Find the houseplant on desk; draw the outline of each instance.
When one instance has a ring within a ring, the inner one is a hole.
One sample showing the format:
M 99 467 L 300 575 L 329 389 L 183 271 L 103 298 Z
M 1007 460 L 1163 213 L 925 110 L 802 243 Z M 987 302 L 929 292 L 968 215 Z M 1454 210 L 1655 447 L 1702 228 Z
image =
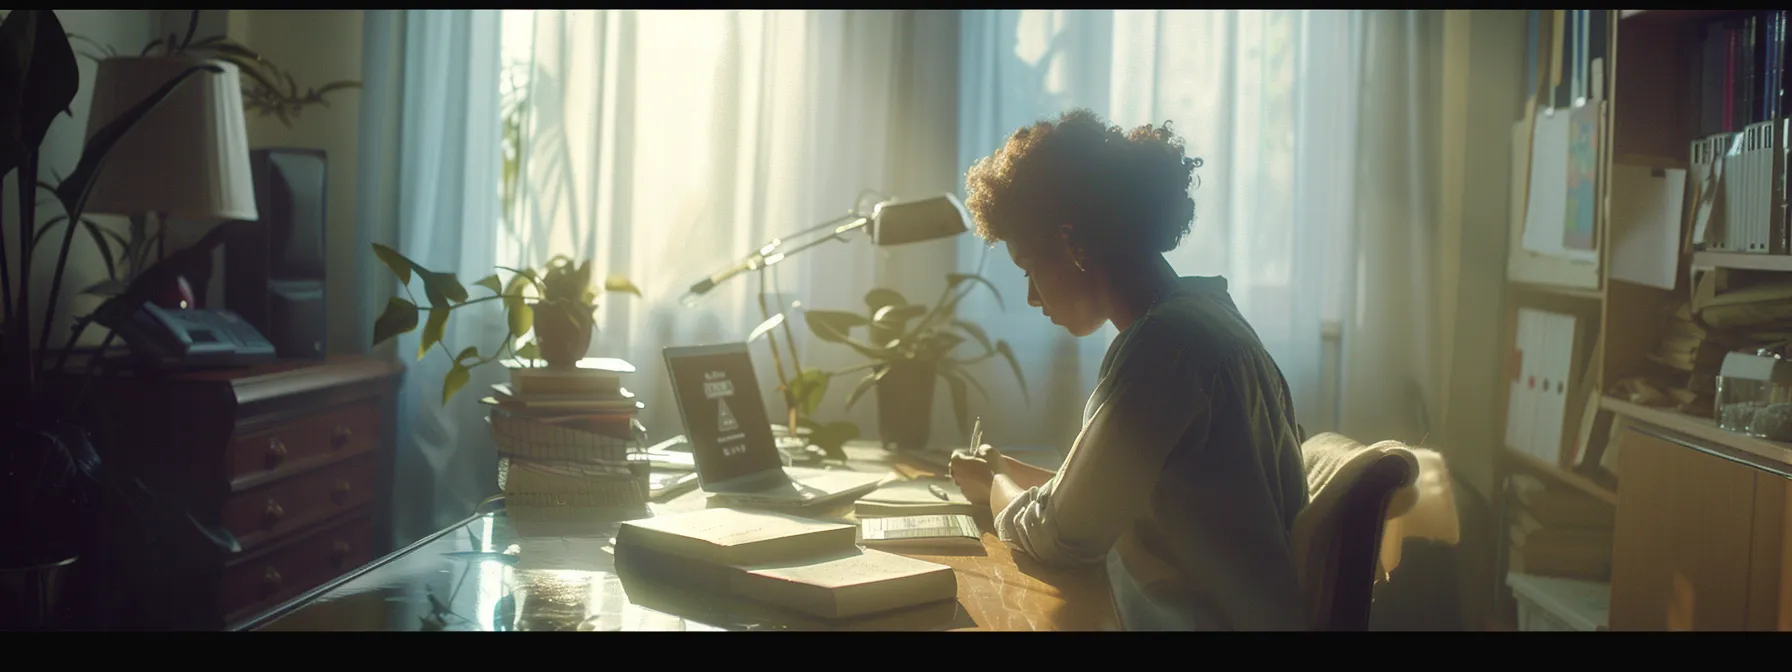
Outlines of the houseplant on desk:
M 1028 395 L 1024 377 L 1009 343 L 991 339 L 981 326 L 956 316 L 957 305 L 979 284 L 990 289 L 1000 306 L 1000 294 L 985 278 L 967 274 L 948 274 L 945 291 L 933 306 L 909 303 L 901 294 L 889 289 L 873 289 L 865 295 L 866 314 L 815 309 L 804 314 L 806 325 L 818 339 L 848 346 L 871 361 L 835 375 L 870 370 L 857 383 L 846 401 L 849 410 L 865 392 L 875 387 L 878 397 L 878 430 L 884 442 L 905 450 L 923 449 L 929 440 L 934 391 L 940 378 L 946 381 L 957 425 L 964 434 L 970 434 L 969 389 L 974 389 L 987 398 L 987 392 L 965 367 L 999 356 L 1007 361 L 1024 395 Z M 968 357 L 955 356 L 965 343 L 974 343 L 981 351 Z M 854 332 L 862 328 L 866 335 L 862 341 Z
M 90 385 L 100 368 L 94 365 L 69 374 L 69 349 L 91 323 L 112 330 L 100 345 L 102 352 L 156 291 L 222 239 L 214 235 L 197 247 L 176 253 L 143 271 L 90 315 L 77 321 L 62 351 L 50 349 L 52 323 L 77 225 L 63 225 L 43 313 L 33 312 L 34 248 L 39 229 L 38 190 L 49 190 L 54 197 L 41 203 L 60 207 L 65 223 L 82 223 L 88 198 L 112 148 L 192 77 L 231 77 L 235 69 L 207 61 L 188 67 L 109 120 L 96 118 L 75 169 L 52 188 L 40 180 L 40 149 L 51 124 L 73 101 L 81 79 L 68 38 L 52 10 L 15 10 L 0 20 L 0 176 L 15 174 L 19 269 L 7 269 L 7 241 L 0 235 L 0 378 L 0 511 L 8 523 L 7 543 L 0 545 L 0 618 L 10 626 L 29 628 L 52 625 L 57 598 L 67 583 L 66 571 L 95 540 L 102 519 L 120 530 L 150 531 L 156 520 L 132 519 L 141 525 L 116 525 L 121 517 L 163 513 L 184 518 L 223 549 L 238 549 L 230 534 L 201 524 L 157 497 L 136 477 L 122 472 L 104 456 L 108 426 Z
M 586 354 L 592 334 L 598 293 L 592 284 L 590 262 L 577 263 L 565 256 L 556 256 L 540 269 L 498 268 L 512 275 L 507 283 L 495 273 L 473 283 L 492 292 L 487 296 L 472 299 L 455 274 L 430 271 L 390 247 L 375 243 L 372 248 L 380 261 L 398 278 L 404 297 L 393 296 L 374 324 L 373 346 L 417 328 L 422 313 L 428 312 L 419 341 L 418 360 L 436 348 L 451 358 L 453 365 L 445 376 L 441 403 L 445 404 L 470 378 L 472 368 L 503 359 L 546 360 L 550 367 L 571 368 Z M 451 312 L 487 301 L 502 301 L 509 329 L 506 338 L 483 355 L 477 346 L 468 346 L 455 353 L 442 341 Z M 604 291 L 640 295 L 639 289 L 626 277 L 612 276 L 605 280 Z M 420 306 L 410 288 L 412 278 L 419 279 L 429 306 Z M 534 341 L 523 340 L 533 332 Z

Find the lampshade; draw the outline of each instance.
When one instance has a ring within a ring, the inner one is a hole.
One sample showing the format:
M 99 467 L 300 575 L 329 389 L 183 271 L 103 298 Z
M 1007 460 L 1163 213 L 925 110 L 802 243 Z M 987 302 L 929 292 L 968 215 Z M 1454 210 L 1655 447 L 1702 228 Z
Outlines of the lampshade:
M 877 205 L 872 216 L 871 233 L 875 245 L 882 246 L 898 245 L 955 236 L 968 230 L 969 215 L 954 194 L 948 193 L 933 197 L 906 201 L 887 201 Z
M 189 77 L 113 146 L 90 193 L 86 211 L 91 213 L 125 215 L 156 214 L 187 221 L 257 220 L 239 72 L 235 64 L 186 56 L 113 57 L 99 62 L 87 132 L 88 138 L 189 68 L 206 64 L 220 66 L 222 73 L 199 72 Z

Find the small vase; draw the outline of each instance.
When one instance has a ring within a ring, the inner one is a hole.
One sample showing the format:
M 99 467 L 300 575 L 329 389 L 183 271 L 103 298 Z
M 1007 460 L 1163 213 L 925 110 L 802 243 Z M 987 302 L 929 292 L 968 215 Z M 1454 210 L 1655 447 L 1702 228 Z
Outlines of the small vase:
M 536 338 L 541 355 L 551 368 L 573 368 L 588 352 L 593 332 L 594 322 L 590 317 L 573 314 L 554 314 L 547 309 L 537 313 L 534 326 Z

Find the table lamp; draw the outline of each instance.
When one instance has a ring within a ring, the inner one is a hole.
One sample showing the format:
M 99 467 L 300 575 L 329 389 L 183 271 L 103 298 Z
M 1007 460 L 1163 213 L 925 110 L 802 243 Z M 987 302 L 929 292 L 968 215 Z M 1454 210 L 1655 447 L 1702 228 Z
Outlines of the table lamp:
M 955 195 L 948 193 L 932 197 L 905 201 L 890 199 L 879 200 L 867 213 L 859 207 L 841 217 L 799 232 L 788 238 L 775 239 L 738 261 L 700 280 L 691 286 L 682 301 L 688 306 L 723 282 L 741 273 L 768 267 L 792 255 L 831 240 L 845 240 L 845 234 L 865 228 L 876 246 L 891 246 L 957 236 L 968 230 L 969 215 Z M 786 242 L 808 240 L 787 248 Z
M 170 56 L 110 58 L 99 62 L 86 136 L 90 137 L 157 89 L 190 68 L 207 64 L 221 67 L 223 73 L 196 72 L 132 128 L 112 148 L 87 200 L 87 213 L 157 218 L 158 255 L 170 220 L 208 224 L 231 220 L 257 220 L 239 70 L 229 62 L 176 55 Z M 185 296 L 157 303 L 180 309 L 179 301 L 199 303 L 188 288 L 168 288 Z M 192 278 L 204 292 L 205 278 Z

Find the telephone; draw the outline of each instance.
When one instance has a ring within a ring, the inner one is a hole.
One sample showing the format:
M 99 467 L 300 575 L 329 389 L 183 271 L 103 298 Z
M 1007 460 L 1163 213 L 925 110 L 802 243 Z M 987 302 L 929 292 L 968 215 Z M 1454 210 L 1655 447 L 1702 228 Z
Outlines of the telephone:
M 152 304 L 146 304 L 120 334 L 134 353 L 150 364 L 162 368 L 206 368 L 246 366 L 274 361 L 276 357 L 274 346 L 250 324 L 234 313 L 215 309 L 168 309 Z

